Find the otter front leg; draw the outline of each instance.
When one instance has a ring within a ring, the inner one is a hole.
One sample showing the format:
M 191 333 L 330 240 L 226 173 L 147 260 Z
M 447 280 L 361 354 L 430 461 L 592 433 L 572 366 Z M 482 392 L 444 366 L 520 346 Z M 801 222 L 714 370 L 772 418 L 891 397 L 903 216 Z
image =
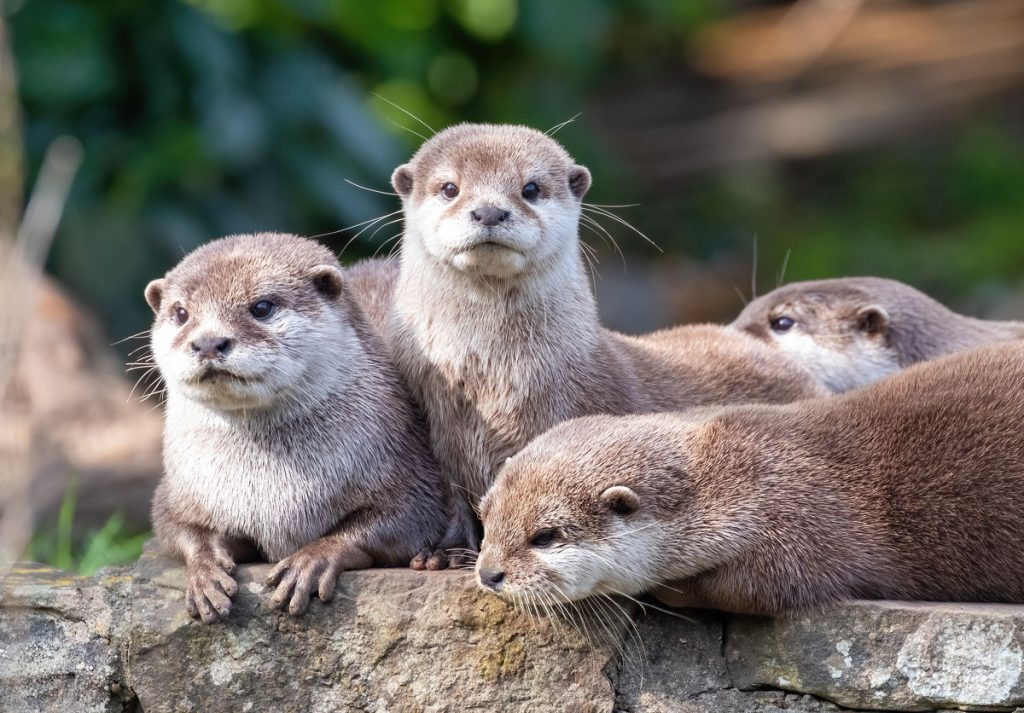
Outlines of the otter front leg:
M 165 489 L 162 482 L 154 495 L 153 514 L 154 528 L 162 549 L 168 554 L 185 561 L 187 581 L 185 596 L 186 609 L 191 617 L 199 619 L 208 624 L 213 623 L 229 614 L 233 598 L 239 589 L 233 577 L 236 555 L 243 555 L 246 545 L 211 529 L 188 523 L 181 522 L 177 513 L 169 507 Z
M 329 602 L 333 597 L 338 577 L 345 570 L 369 568 L 375 560 L 368 552 L 354 542 L 350 532 L 330 534 L 305 546 L 276 564 L 265 580 L 267 586 L 277 586 L 270 602 L 273 608 L 286 609 L 291 615 L 302 615 L 306 610 L 314 589 L 322 602 Z
M 416 570 L 441 570 L 450 566 L 454 568 L 461 567 L 474 557 L 474 553 L 479 549 L 476 522 L 476 518 L 467 502 L 460 497 L 455 507 L 455 511 L 439 544 L 426 547 L 415 556 L 410 563 L 410 568 Z
M 208 624 L 216 622 L 230 613 L 233 597 L 238 593 L 238 587 L 232 575 L 235 570 L 234 552 L 240 548 L 231 540 L 223 535 L 207 529 L 191 525 L 164 525 L 158 533 L 161 543 L 168 552 L 179 557 L 185 561 L 187 573 L 185 600 L 186 609 L 191 617 L 199 619 Z

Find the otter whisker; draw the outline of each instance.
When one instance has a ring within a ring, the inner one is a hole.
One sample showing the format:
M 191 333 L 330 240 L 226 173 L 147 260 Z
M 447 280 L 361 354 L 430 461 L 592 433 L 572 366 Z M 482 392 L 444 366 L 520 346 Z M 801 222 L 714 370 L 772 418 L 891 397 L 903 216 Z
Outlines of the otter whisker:
M 127 356 L 130 358 L 138 352 L 144 350 L 150 349 L 150 344 L 147 342 L 137 347 L 129 352 Z
M 383 229 L 391 225 L 401 222 L 405 218 L 401 216 L 388 221 L 383 223 L 375 228 L 372 233 L 368 236 L 367 240 L 372 242 L 374 237 L 378 233 Z
M 138 386 L 158 367 L 154 366 L 149 369 L 141 374 L 135 383 L 130 391 L 126 401 L 130 401 L 135 392 Z
M 581 213 L 581 225 L 588 227 L 602 238 L 609 247 L 613 247 L 616 252 L 620 255 L 624 269 L 626 266 L 626 260 L 624 254 L 616 240 L 606 228 L 593 218 L 588 215 Z
M 357 188 L 370 192 L 382 195 L 395 196 L 396 198 L 399 194 L 395 192 L 371 188 L 357 183 L 345 177 L 343 181 Z
M 379 216 L 339 229 L 318 234 L 311 236 L 311 240 L 330 236 L 346 232 L 350 230 L 371 224 L 383 219 L 401 213 L 401 208 L 390 213 Z M 359 186 L 367 190 L 375 190 Z
M 377 257 L 382 250 L 390 244 L 394 243 L 395 246 L 400 245 L 399 240 L 404 233 L 401 232 L 389 237 L 380 244 L 375 251 L 373 256 Z M 388 252 L 389 256 L 393 251 L 393 250 Z
M 573 122 L 582 115 L 583 112 L 578 112 L 577 114 L 566 120 L 556 125 L 545 131 L 545 135 L 552 136 L 566 126 Z
M 389 117 L 384 117 L 388 122 L 400 130 L 407 132 L 419 138 L 425 142 L 430 139 L 421 133 L 409 127 L 403 125 L 394 120 Z
M 357 225 L 364 226 L 347 241 L 339 253 L 339 258 L 355 240 L 359 238 L 363 233 L 372 228 L 381 221 L 386 220 L 400 213 L 401 209 L 390 213 L 379 216 L 376 218 Z M 347 228 L 339 232 L 351 229 Z
M 557 600 L 552 596 L 550 592 L 545 592 L 541 591 L 548 600 L 548 620 L 552 628 L 558 635 L 566 649 L 572 649 L 571 641 L 568 633 L 558 613 L 559 609 Z
M 121 339 L 111 343 L 110 346 L 115 346 L 132 339 L 143 338 L 151 333 L 151 329 L 147 329 L 140 332 L 125 337 Z
M 622 592 L 615 590 L 614 594 L 621 596 L 634 602 L 643 610 L 646 615 L 646 609 L 651 609 L 662 613 L 691 623 L 695 623 L 695 619 L 656 605 L 652 603 L 642 601 Z
M 383 101 L 414 119 L 430 131 L 432 136 L 438 132 L 422 119 L 411 112 L 392 101 L 374 92 L 370 92 L 370 94 Z M 428 140 L 425 137 L 424 140 Z
M 591 204 L 584 204 L 581 205 L 582 210 L 586 211 L 609 218 L 619 223 L 628 229 L 639 235 L 659 251 L 663 252 L 662 248 L 648 236 L 630 223 L 624 219 L 608 210 Z
M 787 248 L 778 277 L 776 289 L 782 286 L 784 282 L 785 273 L 787 268 L 789 259 L 791 254 L 791 249 Z
M 477 494 L 469 488 L 459 483 L 451 482 L 450 485 L 465 492 L 469 497 L 467 501 L 471 508 L 479 519 L 481 514 L 479 510 L 479 505 L 477 501 Z
M 603 594 L 600 599 L 605 600 L 621 612 L 623 626 L 623 649 L 628 650 L 630 639 L 633 639 L 633 647 L 636 653 L 635 665 L 640 670 L 640 685 L 642 689 L 646 669 L 648 668 L 649 662 L 638 626 L 633 617 L 610 595 Z
M 150 363 L 148 364 L 143 364 L 133 365 L 126 368 L 124 372 L 129 373 L 135 371 L 144 370 L 148 372 L 158 367 L 154 364 Z
M 630 536 L 636 533 L 655 526 L 659 524 L 657 521 L 626 531 L 607 536 L 607 537 L 595 539 L 595 542 L 602 542 L 627 536 Z
M 387 258 L 391 258 L 401 249 L 401 239 L 404 235 L 404 231 L 397 234 L 391 238 L 384 242 L 384 245 L 393 240 L 395 240 L 391 248 L 388 252 Z
M 587 263 L 590 274 L 592 289 L 596 294 L 597 287 L 596 282 L 601 277 L 596 265 L 596 257 L 594 252 L 594 248 L 581 239 L 580 244 L 583 249 L 581 253 Z
M 741 301 L 744 307 L 748 304 L 748 300 L 747 300 L 738 286 L 734 285 L 734 289 Z
M 581 600 L 581 604 L 585 604 L 591 614 L 596 625 L 599 629 L 602 641 L 592 642 L 592 647 L 602 647 L 607 650 L 614 651 L 617 657 L 622 658 L 626 655 L 621 640 L 613 635 L 615 624 L 611 619 L 609 612 L 599 605 L 598 601 L 592 597 Z
M 751 291 L 751 299 L 754 300 L 757 298 L 757 275 L 758 253 L 758 236 L 755 234 L 753 238 L 752 257 Z

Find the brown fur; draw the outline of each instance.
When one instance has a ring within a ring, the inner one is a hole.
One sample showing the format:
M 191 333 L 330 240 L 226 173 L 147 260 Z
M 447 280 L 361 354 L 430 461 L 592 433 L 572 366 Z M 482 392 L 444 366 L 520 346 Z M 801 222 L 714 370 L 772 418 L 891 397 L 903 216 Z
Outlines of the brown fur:
M 362 260 L 344 268 L 345 282 L 349 294 L 362 311 L 367 321 L 382 338 L 385 334 L 387 322 L 399 270 L 399 264 L 396 259 L 383 258 Z
M 577 238 L 579 207 L 590 177 L 554 140 L 533 129 L 516 126 L 460 125 L 436 134 L 407 164 L 396 169 L 392 181 L 403 200 L 406 224 L 401 251 L 401 269 L 388 331 L 394 358 L 429 417 L 434 451 L 460 496 L 474 502 L 487 490 L 498 467 L 536 435 L 566 419 L 589 414 L 625 414 L 737 401 L 788 401 L 824 394 L 825 390 L 795 364 L 746 334 L 722 326 L 683 327 L 642 337 L 627 337 L 600 326 Z M 495 207 L 508 211 L 508 219 L 488 229 L 473 227 L 472 210 Z M 529 181 L 539 185 L 540 199 L 530 202 L 519 193 Z M 458 198 L 447 200 L 439 192 L 448 182 L 458 185 Z M 472 543 L 476 538 L 466 513 L 462 535 Z
M 434 551 L 448 522 L 448 507 L 439 469 L 431 454 L 425 428 L 387 355 L 382 339 L 365 318 L 359 304 L 380 315 L 381 285 L 357 278 L 348 283 L 331 252 L 315 242 L 287 235 L 263 234 L 225 238 L 196 249 L 163 279 L 153 281 L 145 293 L 154 309 L 153 350 L 168 387 L 164 451 L 165 475 L 154 496 L 153 518 L 156 535 L 167 552 L 184 560 L 190 573 L 185 602 L 190 613 L 209 622 L 226 615 L 237 588 L 231 576 L 235 560 L 257 557 L 277 563 L 267 581 L 277 587 L 271 602 L 295 614 L 303 612 L 313 591 L 328 601 L 340 570 L 380 565 L 443 566 L 443 557 Z M 191 341 L 210 335 L 234 339 L 232 350 L 207 366 L 236 375 L 241 385 L 226 382 L 242 396 L 217 394 L 216 377 L 206 391 L 190 384 L 199 356 L 191 352 Z M 267 298 L 278 306 L 274 317 L 261 321 L 249 314 L 250 305 Z M 189 319 L 179 327 L 173 320 L 177 306 L 188 309 Z M 260 388 L 265 379 L 273 386 L 251 398 L 246 388 Z M 383 266 L 370 264 L 360 270 L 379 273 Z
M 627 418 L 594 417 L 563 423 L 536 440 L 508 463 L 484 504 L 485 538 L 478 565 L 490 582 L 498 571 L 506 575 L 496 589 L 509 599 L 572 591 L 572 598 L 618 592 L 632 594 L 655 588 L 666 603 L 769 615 L 857 598 L 1024 602 L 1024 491 L 1024 344 L 1010 342 L 958 354 L 916 366 L 883 381 L 845 395 L 787 405 L 750 405 Z M 614 486 L 634 492 L 638 505 L 624 515 L 613 511 L 600 495 Z M 558 527 L 565 535 L 546 556 L 529 542 L 541 527 Z
M 791 329 L 811 337 L 821 346 L 854 359 L 864 359 L 858 353 L 861 344 L 879 350 L 873 359 L 881 363 L 861 369 L 867 374 L 861 379 L 847 379 L 849 388 L 867 383 L 872 375 L 879 377 L 890 371 L 958 351 L 996 342 L 1024 337 L 1024 322 L 982 320 L 958 314 L 920 291 L 895 280 L 871 277 L 858 277 L 793 283 L 780 288 L 752 301 L 733 322 L 734 326 L 778 348 L 785 349 L 784 340 L 772 329 L 771 322 L 780 317 L 788 317 L 796 323 Z M 822 365 L 823 373 L 817 375 L 827 382 L 843 381 L 834 371 L 836 366 Z

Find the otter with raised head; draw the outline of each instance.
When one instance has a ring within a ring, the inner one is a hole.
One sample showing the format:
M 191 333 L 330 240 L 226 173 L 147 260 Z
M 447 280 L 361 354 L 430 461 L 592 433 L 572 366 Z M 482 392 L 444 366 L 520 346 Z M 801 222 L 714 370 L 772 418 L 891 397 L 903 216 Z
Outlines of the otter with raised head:
M 464 124 L 447 129 L 428 140 L 407 164 L 396 169 L 391 180 L 402 200 L 405 218 L 399 273 L 387 332 L 393 356 L 429 420 L 434 452 L 463 502 L 463 528 L 448 539 L 476 544 L 475 518 L 467 507 L 485 493 L 498 467 L 532 438 L 565 419 L 591 414 L 622 414 L 668 410 L 703 404 L 743 401 L 789 401 L 828 393 L 811 376 L 783 355 L 738 330 L 715 326 L 682 327 L 643 337 L 629 337 L 601 328 L 577 236 L 581 202 L 590 185 L 590 174 L 547 134 L 521 126 Z
M 332 252 L 313 241 L 279 233 L 226 237 L 196 249 L 164 277 L 149 283 L 144 293 L 156 316 L 152 331 L 152 351 L 167 388 L 164 442 L 165 474 L 154 495 L 153 518 L 157 538 L 168 553 L 184 560 L 189 571 L 185 605 L 191 615 L 209 623 L 227 615 L 237 587 L 232 575 L 236 560 L 260 558 L 277 563 L 266 582 L 276 586 L 271 603 L 297 615 L 305 610 L 312 592 L 329 601 L 340 571 L 379 565 L 443 566 L 435 549 L 448 525 L 447 491 L 430 450 L 424 422 L 418 418 L 378 335 L 371 329 Z
M 1024 602 L 1024 509 L 1024 397 L 1024 342 L 986 347 L 921 364 L 873 385 L 839 396 L 786 405 L 753 405 L 699 409 L 692 413 L 577 419 L 553 428 L 509 461 L 481 505 L 485 534 L 477 564 L 480 585 L 514 602 L 579 600 L 593 595 L 655 591 L 666 603 L 769 616 L 852 598 Z
M 864 385 L 917 362 L 992 343 L 1024 337 L 1024 322 L 982 320 L 958 314 L 925 294 L 903 283 L 886 278 L 860 277 L 801 282 L 786 285 L 750 302 L 732 324 L 793 357 L 836 393 Z

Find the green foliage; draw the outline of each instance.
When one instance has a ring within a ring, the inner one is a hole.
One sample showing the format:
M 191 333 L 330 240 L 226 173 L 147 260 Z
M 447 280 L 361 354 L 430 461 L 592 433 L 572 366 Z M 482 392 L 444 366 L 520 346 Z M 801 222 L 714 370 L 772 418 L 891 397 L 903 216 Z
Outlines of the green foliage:
M 391 170 L 409 155 L 426 129 L 374 93 L 439 126 L 466 119 L 511 120 L 549 127 L 579 112 L 587 89 L 606 81 L 619 56 L 619 35 L 633 27 L 634 39 L 666 54 L 693 23 L 693 16 L 651 1 L 575 0 L 553 3 L 543 0 L 386 0 L 375 2 L 256 0 L 126 1 L 27 0 L 13 6 L 9 19 L 26 117 L 26 141 L 31 165 L 36 167 L 47 144 L 61 132 L 78 136 L 87 153 L 53 252 L 50 269 L 101 311 L 114 336 L 136 332 L 150 319 L 141 294 L 144 284 L 176 262 L 184 252 L 216 236 L 244 231 L 277 230 L 309 234 L 331 232 L 394 209 L 391 199 L 350 186 L 344 179 L 386 191 Z M 373 244 L 353 245 L 352 258 L 371 252 L 391 233 L 382 231 Z M 325 236 L 340 249 L 346 236 Z
M 190 249 L 218 235 L 269 229 L 318 235 L 340 250 L 349 237 L 338 230 L 397 208 L 394 198 L 358 189 L 345 180 L 388 192 L 388 177 L 429 131 L 402 108 L 436 128 L 464 120 L 512 121 L 548 128 L 584 111 L 582 118 L 558 136 L 595 175 L 594 202 L 644 204 L 628 216 L 667 251 L 703 260 L 748 253 L 757 234 L 766 282 L 792 247 L 789 277 L 806 278 L 855 273 L 890 274 L 955 300 L 980 281 L 1017 281 L 1024 267 L 1022 251 L 1024 156 L 1021 140 L 982 118 L 949 141 L 924 147 L 913 142 L 791 166 L 745 166 L 654 186 L 598 132 L 600 107 L 624 87 L 646 83 L 663 91 L 687 80 L 691 41 L 708 23 L 736 11 L 736 5 L 718 0 L 430 0 L 153 0 L 147 1 L 20 0 L 8 9 L 25 113 L 29 164 L 36 167 L 49 140 L 63 132 L 81 138 L 87 155 L 51 257 L 50 270 L 98 310 L 115 337 L 137 332 L 150 320 L 141 289 Z M 355 242 L 345 259 L 369 255 L 400 229 L 397 225 Z M 638 238 L 612 228 L 626 252 L 643 259 L 656 257 Z
M 131 562 L 139 557 L 144 543 L 152 534 L 134 532 L 125 526 L 124 517 L 119 513 L 113 513 L 100 529 L 81 533 L 75 531 L 74 524 L 77 485 L 73 480 L 62 501 L 56 522 L 45 525 L 36 532 L 23 559 L 46 563 L 63 570 L 74 571 L 87 576 L 103 567 Z

